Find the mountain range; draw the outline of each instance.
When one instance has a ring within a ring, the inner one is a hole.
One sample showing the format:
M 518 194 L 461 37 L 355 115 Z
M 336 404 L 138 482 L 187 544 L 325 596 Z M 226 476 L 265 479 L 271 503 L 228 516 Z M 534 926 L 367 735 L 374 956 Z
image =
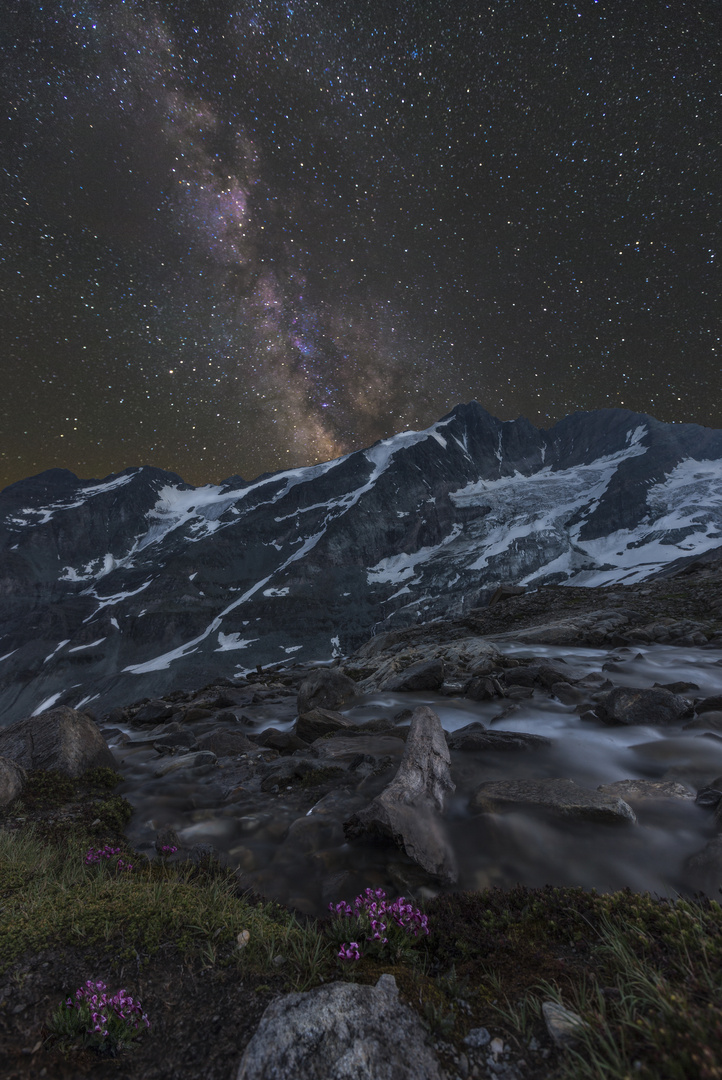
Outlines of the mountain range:
M 235 475 L 218 484 L 194 488 L 176 475 L 150 466 L 130 468 L 100 480 L 82 480 L 66 469 L 51 469 L 0 491 L 0 712 L 3 724 L 60 703 L 101 709 L 279 662 L 325 660 L 347 653 L 376 632 L 480 608 L 500 583 L 538 587 L 547 583 L 595 586 L 639 582 L 676 562 L 722 546 L 722 431 L 658 421 L 650 416 L 617 409 L 575 413 L 544 431 L 524 419 L 502 422 L 474 402 L 458 406 L 427 430 L 402 433 L 330 462 L 268 474 L 248 482 Z

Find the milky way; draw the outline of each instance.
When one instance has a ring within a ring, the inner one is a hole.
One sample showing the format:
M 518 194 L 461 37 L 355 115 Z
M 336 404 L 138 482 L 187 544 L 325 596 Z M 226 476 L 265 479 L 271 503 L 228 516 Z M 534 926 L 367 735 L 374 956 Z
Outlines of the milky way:
M 0 358 L 3 374 L 0 484 L 56 465 L 95 477 L 136 464 L 156 464 L 197 483 L 326 460 L 404 428 L 426 426 L 460 401 L 475 398 L 504 420 L 523 414 L 545 426 L 575 409 L 617 406 L 722 427 L 716 251 L 719 221 L 718 174 L 720 5 L 716 3 L 493 2 L 471 3 L 288 2 L 4 3 L 0 44 L 5 172 L 0 183 Z

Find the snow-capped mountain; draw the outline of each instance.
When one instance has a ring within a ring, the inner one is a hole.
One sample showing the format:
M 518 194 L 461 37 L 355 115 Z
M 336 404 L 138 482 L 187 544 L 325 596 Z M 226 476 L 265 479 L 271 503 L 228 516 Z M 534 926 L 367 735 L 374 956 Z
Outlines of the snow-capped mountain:
M 237 478 L 195 489 L 175 475 L 150 467 L 134 468 L 101 480 L 84 481 L 58 468 L 14 484 L 0 493 L 0 704 L 4 723 L 56 703 L 115 705 L 284 659 L 321 659 L 350 650 L 375 631 L 479 606 L 500 582 L 532 585 L 551 581 L 596 586 L 643 579 L 672 561 L 722 545 L 722 431 L 661 423 L 646 415 L 616 409 L 572 415 L 545 432 L 523 419 L 502 423 L 474 402 L 459 406 L 425 431 L 402 433 L 365 450 L 319 465 L 266 475 L 250 483 Z

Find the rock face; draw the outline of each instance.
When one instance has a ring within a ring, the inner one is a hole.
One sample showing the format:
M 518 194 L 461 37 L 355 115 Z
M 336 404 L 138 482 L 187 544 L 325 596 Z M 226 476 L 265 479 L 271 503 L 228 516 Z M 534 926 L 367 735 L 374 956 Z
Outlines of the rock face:
M 563 817 L 610 823 L 635 822 L 637 818 L 630 806 L 620 798 L 585 789 L 568 779 L 548 779 L 544 780 L 521 780 L 484 782 L 474 793 L 470 801 L 470 810 L 482 812 L 498 812 L 517 809 L 534 808 L 551 811 Z
M 0 806 L 7 805 L 20 795 L 26 781 L 27 775 L 25 770 L 16 762 L 7 757 L 0 756 Z
M 393 975 L 384 974 L 375 986 L 335 983 L 304 993 L 294 993 L 278 999 L 266 1009 L 257 1031 L 246 1049 L 234 1080 L 442 1080 L 437 1058 L 426 1043 L 425 1032 L 416 1014 L 398 1001 L 398 992 Z
M 660 687 L 645 689 L 639 689 L 624 687 L 617 687 L 598 696 L 595 711 L 606 724 L 645 725 L 650 724 L 667 725 L 680 722 L 691 713 L 692 705 L 688 700 Z
M 98 710 L 164 694 L 182 684 L 195 688 L 214 678 L 286 659 L 307 662 L 353 651 L 379 627 L 391 631 L 417 624 L 421 600 L 426 619 L 457 618 L 484 604 L 501 583 L 607 584 L 631 573 L 648 577 L 681 557 L 701 559 L 720 543 L 722 512 L 718 498 L 722 433 L 690 425 L 661 423 L 646 415 L 617 410 L 575 414 L 544 431 L 523 419 L 502 423 L 474 402 L 459 406 L 425 431 L 403 433 L 335 461 L 265 476 L 249 483 L 238 477 L 196 489 L 160 468 L 133 468 L 101 480 L 80 480 L 67 470 L 51 470 L 7 487 L 0 495 L 0 586 L 2 590 L 3 681 L 0 687 L 0 714 L 10 723 L 50 703 L 76 707 L 93 694 Z M 577 641 L 629 629 L 624 616 L 601 611 L 598 617 L 535 630 L 535 641 Z M 703 629 L 692 627 L 678 638 L 697 640 Z M 523 602 L 524 595 L 507 599 L 491 611 Z M 305 703 L 336 709 L 338 700 Z
M 351 839 L 372 835 L 390 839 L 403 849 L 409 857 L 431 875 L 447 882 L 453 882 L 457 877 L 456 863 L 441 819 L 446 793 L 455 789 L 450 773 L 450 756 L 439 717 L 427 706 L 420 706 L 413 712 L 410 728 L 400 766 L 394 780 L 368 806 L 351 817 L 344 825 L 345 834 Z
M 27 770 L 56 770 L 70 777 L 77 777 L 89 769 L 100 767 L 115 768 L 115 760 L 104 738 L 87 715 L 65 707 L 60 707 L 23 720 L 0 731 L 0 755 L 9 758 Z

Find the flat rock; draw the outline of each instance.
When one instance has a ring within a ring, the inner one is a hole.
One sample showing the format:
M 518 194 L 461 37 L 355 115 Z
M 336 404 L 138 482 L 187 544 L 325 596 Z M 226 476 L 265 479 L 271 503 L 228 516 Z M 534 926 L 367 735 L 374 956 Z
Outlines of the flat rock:
M 440 658 L 433 658 L 415 663 L 410 665 L 402 671 L 388 676 L 381 684 L 380 688 L 389 691 L 407 691 L 438 690 L 444 682 L 444 661 Z
M 722 695 L 711 695 L 695 703 L 695 712 L 699 715 L 708 712 L 722 710 Z
M 404 751 L 398 771 L 391 783 L 368 806 L 352 816 L 344 825 L 346 835 L 351 839 L 374 835 L 391 840 L 404 850 L 408 856 L 428 873 L 444 881 L 453 882 L 457 876 L 456 863 L 441 819 L 446 793 L 455 789 L 450 773 L 450 756 L 439 717 L 427 706 L 419 706 L 413 713 Z
M 441 1080 L 442 1074 L 437 1060 L 426 1039 L 426 1033 L 416 1013 L 400 1002 L 394 976 L 384 973 L 375 986 L 337 982 L 305 992 L 286 995 L 271 1003 L 264 1013 L 258 1028 L 245 1050 L 235 1080 Z
M 16 762 L 7 757 L 0 756 L 0 806 L 6 806 L 21 794 L 27 778 L 26 770 Z
M 199 736 L 196 743 L 198 750 L 208 750 L 219 757 L 232 756 L 257 750 L 257 746 L 242 732 L 237 730 L 219 729 Z
M 681 783 L 670 781 L 658 781 L 639 779 L 626 779 L 609 784 L 598 786 L 596 790 L 605 795 L 616 796 L 631 804 L 662 800 L 695 801 L 695 792 Z
M 620 798 L 582 788 L 571 780 L 561 779 L 492 781 L 483 783 L 473 794 L 470 801 L 470 809 L 479 812 L 500 812 L 508 810 L 535 808 L 553 811 L 561 816 L 605 823 L 636 822 L 636 817 L 630 806 Z
M 484 750 L 503 751 L 542 749 L 550 746 L 553 741 L 546 737 L 524 733 L 486 729 L 482 723 L 474 722 L 445 736 L 450 749 L 466 751 L 480 751 Z
M 293 730 L 295 735 L 307 743 L 311 743 L 316 739 L 330 733 L 354 727 L 354 723 L 342 714 L 327 708 L 317 707 L 299 715 Z
M 348 763 L 360 755 L 377 757 L 390 757 L 401 759 L 405 749 L 405 743 L 403 739 L 394 736 L 381 734 L 359 735 L 347 735 L 339 734 L 329 738 L 323 738 L 315 741 L 311 746 L 311 751 L 321 758 L 342 763 Z
M 105 739 L 91 719 L 85 714 L 67 707 L 59 707 L 20 721 L 0 731 L 0 755 L 9 758 L 28 771 L 40 769 L 47 770 L 56 770 L 70 777 L 78 777 L 87 770 L 100 767 L 116 768 L 116 763 Z
M 320 667 L 313 670 L 301 684 L 298 691 L 297 707 L 299 715 L 316 708 L 329 709 L 335 709 L 358 692 L 354 681 L 337 668 Z
M 602 720 L 607 724 L 640 725 L 668 725 L 677 723 L 691 713 L 691 703 L 686 699 L 660 687 L 644 688 L 616 687 L 611 690 L 597 696 L 595 710 Z

